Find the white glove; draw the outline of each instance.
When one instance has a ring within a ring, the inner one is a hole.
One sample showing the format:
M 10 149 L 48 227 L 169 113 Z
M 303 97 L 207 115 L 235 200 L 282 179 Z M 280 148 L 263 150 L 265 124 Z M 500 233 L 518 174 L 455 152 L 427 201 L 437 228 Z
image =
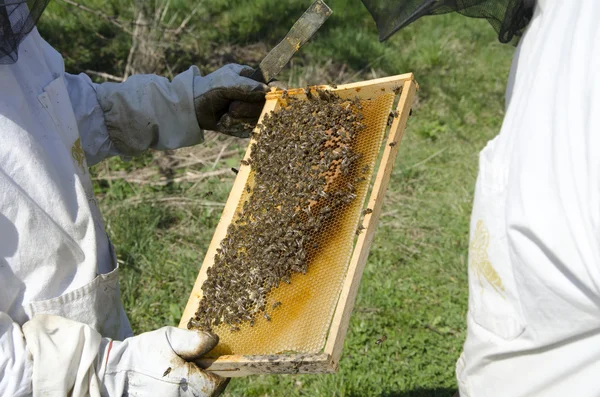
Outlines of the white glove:
M 228 382 L 224 379 L 204 371 L 191 362 L 212 349 L 218 341 L 217 337 L 207 333 L 167 327 L 126 339 L 121 342 L 103 338 L 89 326 L 57 316 L 40 315 L 23 325 L 23 330 L 33 362 L 33 396 L 103 396 L 116 397 L 127 396 L 196 397 L 215 396 L 221 393 Z
M 261 83 L 246 77 L 252 74 L 253 69 L 249 67 L 235 64 L 229 64 L 208 75 L 194 77 L 194 101 L 199 128 L 217 131 L 240 137 L 248 137 L 259 117 L 265 101 L 265 94 L 269 88 L 266 84 Z
M 126 339 L 122 342 L 105 340 L 98 373 L 103 386 L 102 396 L 120 396 L 124 395 L 141 396 L 160 396 L 169 397 L 184 396 L 197 397 L 219 395 L 226 385 L 223 378 L 203 371 L 192 362 L 209 351 L 218 343 L 218 336 L 203 332 L 192 331 L 171 327 L 164 327 L 157 330 Z

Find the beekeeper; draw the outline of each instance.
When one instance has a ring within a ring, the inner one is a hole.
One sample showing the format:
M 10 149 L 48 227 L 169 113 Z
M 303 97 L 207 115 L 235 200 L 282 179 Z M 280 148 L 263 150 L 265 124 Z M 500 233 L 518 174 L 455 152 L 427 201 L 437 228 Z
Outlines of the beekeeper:
M 529 396 L 597 396 L 600 391 L 600 48 L 600 0 L 537 0 L 535 5 L 520 1 L 455 2 L 471 9 L 456 10 L 469 15 L 490 17 L 504 40 L 527 26 L 515 52 L 506 93 L 506 113 L 500 134 L 486 145 L 479 157 L 479 169 L 471 222 L 469 261 L 469 308 L 467 316 L 467 338 L 456 368 L 460 397 Z M 435 13 L 435 8 L 451 2 L 406 1 L 415 7 L 420 3 L 429 3 L 427 13 Z M 362 0 L 371 5 L 377 20 L 377 6 L 384 8 L 386 0 Z M 396 31 L 381 20 L 380 31 L 386 35 Z M 412 20 L 419 16 L 417 7 L 412 10 Z
M 228 65 L 204 77 L 195 66 L 170 81 L 154 75 L 133 76 L 121 84 L 95 84 L 85 75 L 65 74 L 63 59 L 39 34 L 34 25 L 48 1 L 25 1 L 0 1 L 0 396 L 19 396 L 206 396 L 218 393 L 225 383 L 222 379 L 199 369 L 193 361 L 216 345 L 216 338 L 209 334 L 167 327 L 134 337 L 120 299 L 116 257 L 104 229 L 87 168 L 112 155 L 134 156 L 148 149 L 173 149 L 203 142 L 203 128 L 242 135 L 249 133 L 237 120 L 255 121 L 264 101 L 265 85 L 243 77 L 249 70 L 241 65 Z M 242 126 L 229 131 L 218 123 L 227 112 L 230 127 Z M 238 105 L 228 112 L 233 101 Z

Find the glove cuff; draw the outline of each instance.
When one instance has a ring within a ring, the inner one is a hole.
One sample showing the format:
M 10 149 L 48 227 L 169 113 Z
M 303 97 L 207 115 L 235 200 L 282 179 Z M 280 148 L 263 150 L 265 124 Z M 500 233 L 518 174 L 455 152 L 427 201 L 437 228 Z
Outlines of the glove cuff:
M 96 362 L 102 338 L 99 333 L 83 323 L 76 322 L 62 317 L 49 315 L 36 315 L 33 319 L 23 325 L 23 332 L 32 361 L 32 383 L 33 395 L 72 395 L 76 396 L 89 394 L 96 395 L 99 387 L 98 378 L 96 372 Z
M 0 358 L 0 395 L 8 395 L 18 397 L 32 396 L 32 371 L 33 365 L 32 358 L 28 351 L 23 335 L 21 327 L 6 313 L 0 311 L 0 350 L 3 354 Z
M 178 75 L 170 82 L 165 78 L 154 75 L 133 75 L 122 83 L 103 83 L 97 86 L 97 98 L 104 113 L 105 121 L 110 139 L 121 154 L 128 156 L 138 155 L 149 148 L 160 150 L 175 149 L 200 143 L 204 140 L 203 132 L 198 125 L 195 109 L 193 92 L 194 78 L 200 71 L 193 65 L 190 69 Z

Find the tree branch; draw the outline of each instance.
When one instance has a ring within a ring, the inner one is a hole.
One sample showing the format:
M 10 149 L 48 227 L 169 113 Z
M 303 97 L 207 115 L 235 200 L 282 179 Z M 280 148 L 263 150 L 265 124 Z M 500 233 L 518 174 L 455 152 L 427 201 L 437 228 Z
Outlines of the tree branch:
M 99 10 L 95 10 L 72 0 L 60 0 L 62 1 L 84 11 L 91 13 L 111 23 L 127 33 L 131 34 L 133 33 L 119 22 L 117 21 L 116 17 L 108 15 Z
M 103 78 L 107 80 L 110 80 L 118 82 L 122 82 L 126 79 L 124 77 L 120 77 L 112 75 L 107 73 L 94 71 L 92 70 L 85 70 L 85 73 L 88 74 L 98 76 Z

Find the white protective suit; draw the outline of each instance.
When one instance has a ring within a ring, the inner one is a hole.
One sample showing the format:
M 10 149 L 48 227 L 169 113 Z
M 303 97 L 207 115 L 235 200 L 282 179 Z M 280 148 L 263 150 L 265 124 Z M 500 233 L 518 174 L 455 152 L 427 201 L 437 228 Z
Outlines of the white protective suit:
M 528 396 L 596 396 L 600 394 L 600 7 L 599 0 L 537 0 L 534 16 L 517 49 L 512 66 L 507 93 L 507 109 L 501 132 L 481 153 L 471 225 L 469 261 L 469 302 L 467 338 L 456 371 L 461 397 Z
M 121 341 L 132 333 L 120 300 L 116 259 L 106 234 L 95 200 L 87 167 L 111 155 L 137 153 L 149 147 L 160 149 L 175 148 L 200 143 L 203 138 L 194 110 L 193 79 L 200 73 L 193 67 L 171 81 L 155 76 L 132 76 L 119 90 L 107 89 L 111 85 L 96 85 L 85 75 L 65 74 L 62 57 L 44 41 L 35 29 L 20 44 L 18 63 L 0 66 L 0 232 L 0 396 L 57 395 L 121 395 L 125 376 L 130 371 L 140 371 L 164 382 L 165 388 L 174 387 L 178 396 L 180 385 L 169 379 L 194 378 L 193 368 L 174 361 L 173 372 L 160 378 L 170 363 L 159 363 L 160 368 L 152 368 L 151 354 L 157 340 L 172 348 L 167 354 L 175 358 L 195 355 L 176 345 L 179 339 L 194 344 L 192 332 L 173 329 L 161 329 L 143 338 L 114 344 L 103 336 Z M 122 142 L 118 149 L 110 139 L 107 129 L 127 128 L 136 138 L 134 148 Z M 42 367 L 44 374 L 31 376 L 34 366 Z M 154 390 L 162 396 L 170 395 L 160 387 Z M 129 384 L 130 390 L 149 379 L 139 379 L 138 385 Z M 207 391 L 189 390 L 190 394 L 199 395 Z M 150 354 L 146 360 L 135 355 Z M 98 379 L 99 372 L 106 375 L 105 379 Z

